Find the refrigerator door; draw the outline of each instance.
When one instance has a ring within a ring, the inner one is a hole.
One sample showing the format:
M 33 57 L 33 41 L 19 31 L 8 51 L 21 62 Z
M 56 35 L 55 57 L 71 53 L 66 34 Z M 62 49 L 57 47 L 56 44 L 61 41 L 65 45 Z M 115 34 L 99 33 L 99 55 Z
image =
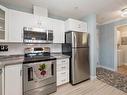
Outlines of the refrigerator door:
M 72 84 L 76 84 L 85 80 L 89 79 L 90 77 L 90 73 L 89 58 L 89 48 L 73 48 L 72 51 L 72 56 L 71 71 L 71 82 Z
M 88 43 L 89 41 L 88 42 L 89 37 L 88 33 L 84 32 L 72 32 L 72 47 L 89 47 Z

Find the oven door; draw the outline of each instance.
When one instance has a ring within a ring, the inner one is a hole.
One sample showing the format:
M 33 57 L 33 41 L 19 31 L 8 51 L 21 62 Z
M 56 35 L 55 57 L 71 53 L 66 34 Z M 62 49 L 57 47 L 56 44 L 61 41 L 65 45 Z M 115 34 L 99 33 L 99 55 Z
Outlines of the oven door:
M 56 61 L 54 60 L 52 61 L 47 61 L 34 63 L 24 64 L 23 69 L 24 67 L 24 79 L 23 77 L 24 81 L 23 79 L 24 83 L 24 92 L 26 92 L 37 88 L 42 87 L 46 85 L 51 84 L 56 82 Z

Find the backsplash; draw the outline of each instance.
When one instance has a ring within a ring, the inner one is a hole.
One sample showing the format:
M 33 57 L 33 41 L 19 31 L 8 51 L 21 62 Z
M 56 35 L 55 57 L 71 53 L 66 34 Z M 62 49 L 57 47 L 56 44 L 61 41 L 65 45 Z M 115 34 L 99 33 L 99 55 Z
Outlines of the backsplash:
M 59 52 L 57 53 L 62 52 L 61 45 L 62 44 L 0 44 L 3 45 L 8 45 L 8 51 L 4 52 L 0 52 L 0 55 L 11 55 L 20 54 L 24 54 L 24 48 L 29 47 L 50 47 L 52 53 L 56 53 Z

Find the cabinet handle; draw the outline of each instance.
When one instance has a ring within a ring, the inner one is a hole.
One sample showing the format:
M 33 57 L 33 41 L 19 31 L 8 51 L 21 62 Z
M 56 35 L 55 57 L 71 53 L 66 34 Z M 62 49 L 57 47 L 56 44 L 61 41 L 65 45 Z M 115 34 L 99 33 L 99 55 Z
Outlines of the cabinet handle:
M 66 74 L 66 72 L 62 72 L 64 73 L 60 73 L 62 74 Z
M 61 81 L 63 82 L 67 80 L 65 80 L 65 79 Z
M 67 61 L 63 61 L 61 62 L 65 62 Z
M 21 37 L 23 40 L 24 35 L 22 31 L 21 32 Z
M 23 72 L 23 70 L 20 70 L 20 76 L 22 76 Z
M 60 68 L 62 68 L 63 69 L 67 67 L 65 66 L 64 66 Z

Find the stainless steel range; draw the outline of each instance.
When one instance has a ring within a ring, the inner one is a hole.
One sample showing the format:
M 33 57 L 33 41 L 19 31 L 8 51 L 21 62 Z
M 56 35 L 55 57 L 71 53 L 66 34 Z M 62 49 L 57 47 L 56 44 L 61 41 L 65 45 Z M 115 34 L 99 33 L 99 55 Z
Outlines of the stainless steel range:
M 23 76 L 24 74 L 23 82 L 24 80 L 23 85 L 24 88 L 23 92 L 24 90 L 24 95 L 47 95 L 51 93 L 56 91 L 56 58 L 55 58 L 51 56 L 50 55 L 50 50 L 47 46 L 46 48 L 26 48 L 25 51 L 25 55 L 23 67 L 24 69 Z

